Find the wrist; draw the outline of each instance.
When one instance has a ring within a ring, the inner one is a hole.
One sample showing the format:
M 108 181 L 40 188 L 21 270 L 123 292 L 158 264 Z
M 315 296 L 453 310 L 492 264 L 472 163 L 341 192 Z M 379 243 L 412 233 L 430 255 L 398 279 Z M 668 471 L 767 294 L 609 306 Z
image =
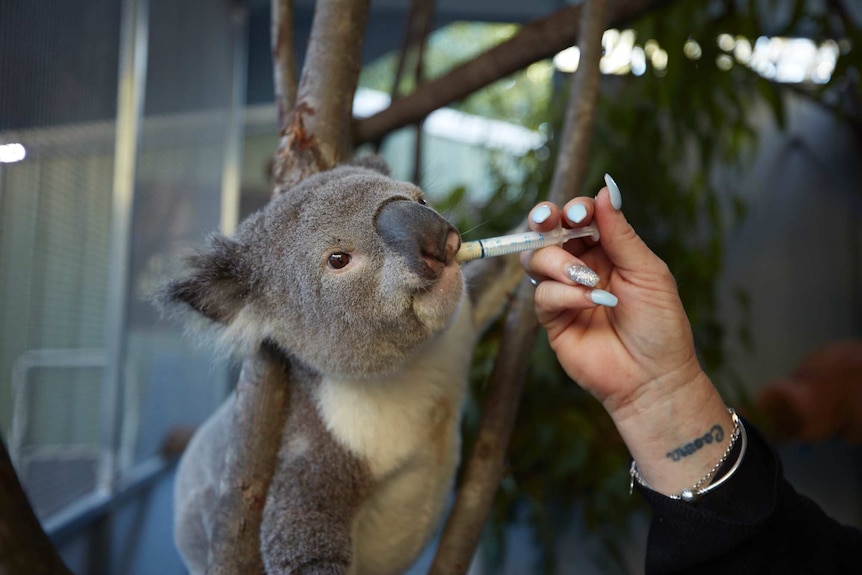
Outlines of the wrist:
M 728 408 L 733 424 L 730 434 L 730 439 L 722 455 L 709 471 L 694 484 L 677 493 L 666 493 L 666 497 L 691 503 L 696 501 L 711 491 L 720 487 L 730 479 L 739 468 L 747 448 L 747 433 L 744 426 L 733 408 Z M 653 490 L 638 468 L 636 461 L 632 460 L 629 473 L 630 477 L 629 494 L 631 494 L 636 482 L 646 489 Z M 690 443 L 682 454 L 687 455 L 697 450 L 700 446 Z M 711 433 L 704 436 L 702 442 L 711 443 L 719 438 Z
M 731 440 L 734 424 L 724 402 L 706 375 L 698 368 L 697 373 L 684 383 L 654 382 L 649 389 L 639 394 L 638 398 L 618 407 L 611 415 L 643 478 L 653 489 L 665 494 L 673 494 L 692 487 L 711 470 L 724 454 Z

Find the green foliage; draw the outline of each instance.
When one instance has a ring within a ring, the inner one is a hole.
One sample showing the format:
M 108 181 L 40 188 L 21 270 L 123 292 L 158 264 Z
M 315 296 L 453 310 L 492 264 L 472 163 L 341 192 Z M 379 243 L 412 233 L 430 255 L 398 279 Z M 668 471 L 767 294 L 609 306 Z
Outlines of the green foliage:
M 801 0 L 788 3 L 718 1 L 678 1 L 633 23 L 640 46 L 651 38 L 669 53 L 666 69 L 648 67 L 644 76 L 604 76 L 590 155 L 590 169 L 582 194 L 595 195 L 607 170 L 622 189 L 626 216 L 645 241 L 670 265 L 691 321 L 701 362 L 714 381 L 728 393 L 736 378 L 724 358 L 725 339 L 733 337 L 744 345 L 751 340 L 746 324 L 736 333 L 728 334 L 717 311 L 715 285 L 722 266 L 724 237 L 745 215 L 745 205 L 733 185 L 744 177 L 757 150 L 757 120 L 785 126 L 785 91 L 799 92 L 837 110 L 848 89 L 858 93 L 862 36 L 828 1 L 830 11 Z M 491 573 L 504 560 L 503 528 L 519 520 L 529 524 L 539 551 L 535 573 L 553 573 L 555 542 L 577 508 L 588 526 L 608 535 L 607 548 L 612 559 L 620 550 L 614 547 L 639 499 L 628 496 L 628 453 L 603 408 L 563 374 L 543 336 L 533 350 L 531 367 L 509 453 L 508 469 L 483 540 Z M 535 69 L 506 79 L 460 103 L 460 109 L 515 121 L 549 135 L 548 146 L 519 159 L 524 172 L 518 178 L 500 166 L 494 193 L 481 206 L 472 203 L 467 189 L 457 188 L 439 207 L 449 213 L 467 237 L 486 237 L 510 230 L 548 191 L 567 92 L 566 79 L 551 82 Z M 762 35 L 803 35 L 817 39 L 849 39 L 830 82 L 820 87 L 773 84 L 732 59 L 730 70 L 721 70 L 715 63 L 729 54 L 714 41 L 721 33 L 754 39 Z M 479 345 L 473 370 L 473 392 L 465 421 L 465 458 L 478 425 L 480 406 L 502 327 L 498 325 Z M 475 43 L 470 55 L 489 45 L 475 40 L 494 28 L 458 26 L 455 42 L 439 32 L 428 54 L 433 77 L 464 57 L 458 50 Z M 688 40 L 696 40 L 702 53 L 697 60 L 683 56 L 683 47 Z M 735 289 L 734 298 L 744 316 L 749 303 L 745 292 Z M 369 72 L 366 82 L 394 67 L 394 59 Z M 507 27 L 488 36 L 496 42 L 514 32 Z M 470 235 L 481 224 L 481 234 Z

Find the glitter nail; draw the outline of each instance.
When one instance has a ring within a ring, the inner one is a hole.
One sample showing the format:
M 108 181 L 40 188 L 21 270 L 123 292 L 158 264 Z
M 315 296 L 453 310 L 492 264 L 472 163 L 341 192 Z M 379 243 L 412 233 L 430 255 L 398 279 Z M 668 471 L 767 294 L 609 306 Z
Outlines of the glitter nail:
M 582 265 L 571 265 L 566 270 L 567 274 L 573 282 L 589 287 L 595 287 L 599 281 L 599 276 L 593 270 L 586 266 Z

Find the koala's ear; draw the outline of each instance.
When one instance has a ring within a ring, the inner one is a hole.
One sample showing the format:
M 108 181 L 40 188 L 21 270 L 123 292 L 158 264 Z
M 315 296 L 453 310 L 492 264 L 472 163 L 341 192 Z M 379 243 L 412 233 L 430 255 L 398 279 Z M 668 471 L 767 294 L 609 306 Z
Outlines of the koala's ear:
M 156 299 L 163 308 L 174 308 L 179 304 L 185 304 L 210 320 L 227 325 L 245 305 L 249 291 L 249 278 L 242 259 L 242 245 L 221 235 L 215 235 L 210 238 L 207 250 L 189 258 L 190 273 L 184 277 L 169 283 L 157 294 Z
M 378 172 L 385 176 L 391 176 L 390 168 L 382 156 L 375 154 L 369 154 L 359 157 L 355 157 L 348 162 L 349 165 L 370 169 Z

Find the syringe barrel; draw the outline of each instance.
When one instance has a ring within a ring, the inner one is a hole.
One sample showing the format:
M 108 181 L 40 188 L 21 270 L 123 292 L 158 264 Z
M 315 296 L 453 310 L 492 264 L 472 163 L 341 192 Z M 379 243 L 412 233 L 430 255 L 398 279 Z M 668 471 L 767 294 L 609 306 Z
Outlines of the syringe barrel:
M 558 228 L 548 232 L 526 232 L 494 237 L 476 241 L 464 242 L 456 255 L 456 261 L 466 261 L 483 258 L 500 256 L 530 250 L 540 249 L 549 245 L 561 245 L 572 238 L 590 236 L 597 237 L 597 229 L 593 226 L 586 226 L 582 228 L 566 229 Z

